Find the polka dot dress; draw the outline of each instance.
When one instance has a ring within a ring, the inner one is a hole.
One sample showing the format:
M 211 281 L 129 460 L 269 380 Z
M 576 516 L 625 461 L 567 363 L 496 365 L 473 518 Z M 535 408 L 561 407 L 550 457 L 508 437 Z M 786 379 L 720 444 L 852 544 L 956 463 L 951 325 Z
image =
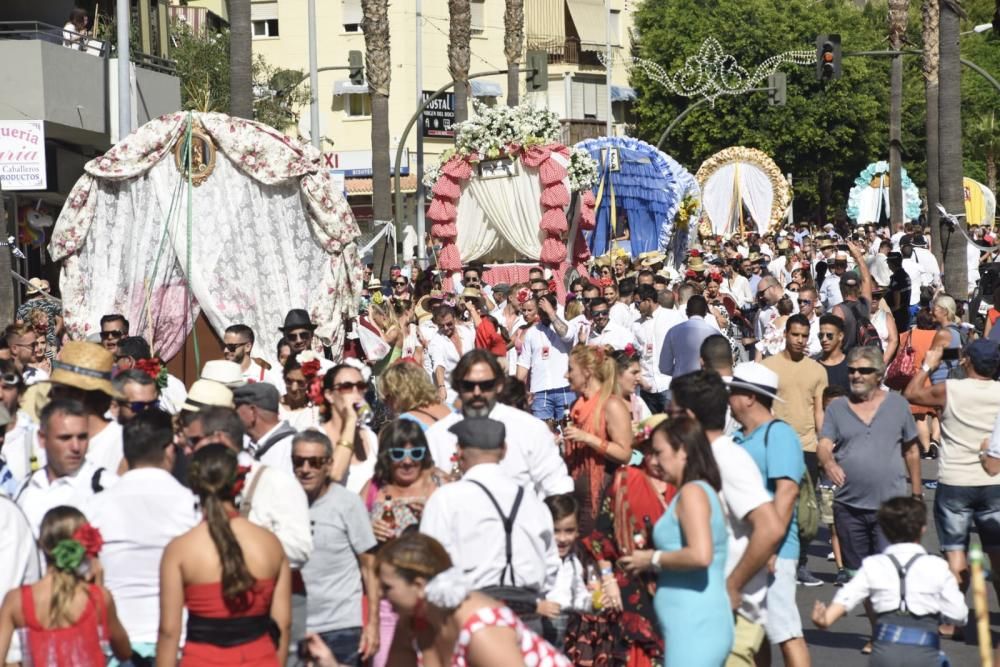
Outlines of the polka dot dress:
M 525 626 L 519 618 L 507 607 L 491 608 L 487 607 L 480 610 L 465 623 L 459 635 L 453 656 L 452 667 L 467 667 L 466 654 L 473 635 L 482 628 L 493 627 L 513 628 L 517 635 L 526 667 L 571 667 L 570 661 L 557 651 L 554 647 Z

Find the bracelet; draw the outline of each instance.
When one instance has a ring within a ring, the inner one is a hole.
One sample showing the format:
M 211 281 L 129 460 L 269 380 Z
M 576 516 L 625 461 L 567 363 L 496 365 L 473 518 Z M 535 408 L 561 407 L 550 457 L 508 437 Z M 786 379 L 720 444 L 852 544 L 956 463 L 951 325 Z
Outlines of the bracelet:
M 336 443 L 336 447 L 343 447 L 352 451 L 353 453 L 354 447 L 353 442 L 346 440 L 341 440 Z
M 658 572 L 662 571 L 662 567 L 660 563 L 660 559 L 662 551 L 658 550 L 654 550 L 651 559 L 651 564 L 653 571 Z
M 600 571 L 602 577 L 608 577 L 613 575 L 613 569 L 609 566 L 604 568 Z
M 929 374 L 933 372 L 929 365 L 925 362 L 921 364 L 921 368 L 919 369 L 925 373 Z

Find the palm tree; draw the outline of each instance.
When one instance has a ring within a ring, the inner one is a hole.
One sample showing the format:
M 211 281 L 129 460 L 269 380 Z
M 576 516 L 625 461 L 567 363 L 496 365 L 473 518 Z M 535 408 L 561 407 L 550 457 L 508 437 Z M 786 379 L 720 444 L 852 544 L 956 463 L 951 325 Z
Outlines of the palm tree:
M 964 208 L 961 103 L 960 20 L 963 13 L 959 0 L 940 0 L 940 23 L 939 114 L 938 120 L 940 200 L 947 211 L 960 214 Z M 961 234 L 944 225 L 940 229 L 940 245 L 943 256 L 944 289 L 956 299 L 967 299 L 968 291 L 966 245 Z
M 389 100 L 391 76 L 389 5 L 388 0 L 362 0 L 363 18 L 361 26 L 364 34 L 366 47 L 366 63 L 365 70 L 371 98 L 371 123 L 373 215 L 375 221 L 392 221 L 392 202 L 389 130 Z M 386 248 L 383 243 L 379 249 L 376 263 L 379 274 L 383 273 Z M 402 211 L 396 211 L 397 217 L 402 215 Z
M 901 156 L 901 122 L 903 86 L 903 67 L 902 56 L 892 57 L 890 75 L 890 120 L 889 124 L 890 188 L 890 224 L 894 228 L 903 222 L 903 201 L 901 175 L 902 171 Z M 909 0 L 889 0 L 888 4 L 889 38 L 890 48 L 897 51 L 901 49 L 905 35 L 907 25 Z
M 230 115 L 249 119 L 253 119 L 252 61 L 251 0 L 226 0 L 230 26 Z
M 470 64 L 471 46 L 471 9 L 469 0 L 448 0 L 450 23 L 448 52 L 449 60 L 449 72 L 455 82 L 454 86 L 455 100 L 455 123 L 464 122 L 468 117 L 468 77 Z
M 938 126 L 939 82 L 939 27 L 940 11 L 938 0 L 923 0 L 922 13 L 923 61 L 922 65 L 925 82 L 925 103 L 926 111 L 925 120 L 927 181 L 926 185 L 927 209 L 927 221 L 931 228 L 933 251 L 939 263 L 942 262 L 940 231 L 938 227 L 939 215 L 935 204 L 940 200 L 939 177 L 939 149 Z
M 524 0 L 506 0 L 504 19 L 505 32 L 504 47 L 508 67 L 507 82 L 507 103 L 509 107 L 516 107 L 519 102 L 519 64 L 522 54 L 524 39 Z

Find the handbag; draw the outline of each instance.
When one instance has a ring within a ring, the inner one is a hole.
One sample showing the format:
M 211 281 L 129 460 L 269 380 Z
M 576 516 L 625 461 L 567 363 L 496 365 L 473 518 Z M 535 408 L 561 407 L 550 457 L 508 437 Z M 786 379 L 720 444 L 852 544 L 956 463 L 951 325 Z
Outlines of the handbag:
M 917 373 L 915 352 L 911 343 L 912 333 L 907 333 L 906 344 L 896 355 L 886 370 L 884 384 L 890 388 L 902 392 Z

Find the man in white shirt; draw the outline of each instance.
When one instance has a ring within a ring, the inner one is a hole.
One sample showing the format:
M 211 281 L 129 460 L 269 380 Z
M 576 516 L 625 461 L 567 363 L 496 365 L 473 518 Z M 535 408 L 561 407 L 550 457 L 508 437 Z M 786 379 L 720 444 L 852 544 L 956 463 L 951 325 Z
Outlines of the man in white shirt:
M 732 264 L 738 260 L 726 264 L 723 269 L 724 273 L 724 278 L 720 286 L 720 292 L 731 296 L 741 309 L 753 303 L 754 296 L 751 290 L 749 281 L 742 272 L 750 272 L 750 262 L 746 258 L 739 261 L 740 270 L 738 271 Z
M 130 369 L 137 368 L 138 362 L 149 362 L 152 358 L 150 346 L 146 340 L 138 336 L 129 336 L 120 341 L 114 354 L 114 361 L 116 373 Z M 185 401 L 187 393 L 184 383 L 178 378 L 166 372 L 165 377 L 165 384 L 160 390 L 161 403 L 164 409 L 171 414 L 176 414 Z
M 887 240 L 880 240 L 877 251 L 867 259 L 867 263 L 869 270 L 876 285 L 882 288 L 888 287 L 892 272 L 889 267 L 887 258 L 888 254 L 891 250 L 891 243 Z
M 833 307 L 842 303 L 843 298 L 840 292 L 840 279 L 847 269 L 847 256 L 845 252 L 838 252 L 834 261 L 830 266 L 831 270 L 826 276 L 820 288 L 820 297 L 825 309 L 825 312 L 829 312 Z
M 910 279 L 911 284 L 910 297 L 910 312 L 911 318 L 915 316 L 920 303 L 921 287 L 924 286 L 924 274 L 914 254 L 915 250 L 910 244 L 904 243 L 901 247 L 900 252 L 902 256 L 902 267 Z
M 135 653 L 148 658 L 155 657 L 159 620 L 159 564 L 164 549 L 169 542 L 197 525 L 201 520 L 196 497 L 170 474 L 177 451 L 170 415 L 156 408 L 141 413 L 125 425 L 123 432 L 124 455 L 129 468 L 114 486 L 93 498 L 86 512 L 91 524 L 100 530 L 104 539 L 101 560 L 104 570 L 104 583 L 114 597 L 120 619 L 127 632 Z
M 233 396 L 236 409 L 250 442 L 246 449 L 253 458 L 265 464 L 294 475 L 291 458 L 292 452 L 292 440 L 297 431 L 285 421 L 279 419 L 279 405 L 280 399 L 277 388 L 268 383 L 251 383 L 234 389 Z
M 464 472 L 461 480 L 441 487 L 428 499 L 423 512 L 420 528 L 421 532 L 437 539 L 448 552 L 456 566 L 462 570 L 473 589 L 481 590 L 502 600 L 529 625 L 540 631 L 541 623 L 536 611 L 537 600 L 554 585 L 560 562 L 554 536 L 553 522 L 549 510 L 530 488 L 520 485 L 504 473 L 499 464 L 505 453 L 506 430 L 503 423 L 484 417 L 470 417 L 450 427 L 459 442 L 459 467 Z
M 532 414 L 539 419 L 560 421 L 568 411 L 576 397 L 570 389 L 565 376 L 568 370 L 568 355 L 577 337 L 578 325 L 567 324 L 556 311 L 555 300 L 550 294 L 539 298 L 526 301 L 521 307 L 527 321 L 536 321 L 525 333 L 521 352 L 518 358 L 517 379 L 527 381 L 530 370 L 530 391 L 533 396 Z
M 920 267 L 922 275 L 922 285 L 937 288 L 942 286 L 940 266 L 933 254 L 929 249 L 925 237 L 921 234 L 915 234 L 912 239 L 911 245 L 913 246 L 913 257 L 917 262 Z
M 89 411 L 81 402 L 55 398 L 42 410 L 38 435 L 46 460 L 45 466 L 37 470 L 22 482 L 14 498 L 27 517 L 33 532 L 37 537 L 44 514 L 54 507 L 66 505 L 85 511 L 87 504 L 93 496 L 112 486 L 118 479 L 113 473 L 95 465 L 86 458 L 89 443 L 88 422 Z
M 160 409 L 166 412 L 167 410 L 160 402 L 160 394 L 154 379 L 144 372 L 138 369 L 128 369 L 117 374 L 112 381 L 113 388 L 121 397 L 114 400 L 111 406 L 111 413 L 119 424 L 123 426 L 138 414 L 150 409 Z
M 0 541 L 0 590 L 7 591 L 34 583 L 41 575 L 41 566 L 35 540 L 28 520 L 22 511 L 10 498 L 0 495 L 0 533 L 3 537 Z M 22 659 L 19 638 L 19 633 L 13 633 L 11 645 L 5 659 L 5 664 L 20 663 Z
M 767 562 L 776 552 L 785 531 L 759 469 L 748 451 L 733 442 L 724 432 L 729 400 L 728 391 L 721 377 L 713 371 L 698 371 L 674 379 L 672 386 L 673 401 L 672 414 L 687 414 L 700 422 L 711 445 L 713 456 L 718 466 L 722 483 L 722 498 L 725 505 L 729 546 L 726 564 L 727 588 L 733 608 L 737 614 L 735 640 L 728 664 L 753 665 L 755 654 L 760 650 L 770 651 L 764 640 L 765 602 L 768 581 Z
M 453 403 L 456 397 L 455 393 L 450 389 L 452 372 L 463 354 L 475 347 L 475 331 L 470 325 L 458 322 L 454 308 L 447 305 L 440 305 L 434 309 L 434 321 L 438 330 L 428 343 L 428 352 L 432 361 L 433 379 L 440 400 L 449 404 Z
M 662 307 L 658 302 L 658 294 L 655 288 L 649 285 L 641 285 L 637 288 L 638 306 L 641 317 L 633 326 L 632 330 L 640 354 L 641 384 L 640 395 L 654 414 L 663 412 L 669 399 L 670 376 L 662 373 L 658 367 L 664 340 L 672 327 L 684 321 L 684 317 L 679 311 Z
M 260 358 L 255 358 L 251 356 L 255 342 L 255 335 L 252 329 L 244 324 L 234 324 L 225 329 L 223 341 L 223 356 L 225 360 L 236 363 L 240 366 L 242 377 L 249 382 L 268 382 L 279 387 L 283 386 L 281 373 L 273 370 L 269 363 Z
M 821 353 L 822 350 L 819 339 L 819 317 L 816 310 L 819 299 L 817 291 L 809 286 L 800 290 L 797 301 L 800 314 L 806 316 L 810 323 L 810 327 L 809 338 L 807 342 L 807 355 L 812 358 Z
M 580 329 L 580 342 L 587 345 L 611 346 L 614 350 L 624 350 L 627 345 L 635 345 L 635 339 L 630 329 L 623 326 L 611 320 L 611 309 L 608 302 L 605 298 L 595 298 L 590 303 L 588 308 L 590 323 L 589 327 Z
M 523 411 L 497 402 L 497 397 L 503 386 L 504 375 L 495 357 L 485 350 L 476 349 L 464 355 L 453 374 L 453 386 L 462 402 L 463 411 L 466 416 L 489 417 L 504 424 L 511 437 L 506 444 L 506 454 L 499 464 L 504 473 L 519 484 L 528 485 L 541 497 L 572 493 L 574 486 L 551 430 L 544 422 Z M 445 470 L 453 470 L 458 453 L 456 436 L 448 429 L 464 417 L 457 413 L 443 418 L 428 428 L 425 434 L 432 457 L 438 467 Z

